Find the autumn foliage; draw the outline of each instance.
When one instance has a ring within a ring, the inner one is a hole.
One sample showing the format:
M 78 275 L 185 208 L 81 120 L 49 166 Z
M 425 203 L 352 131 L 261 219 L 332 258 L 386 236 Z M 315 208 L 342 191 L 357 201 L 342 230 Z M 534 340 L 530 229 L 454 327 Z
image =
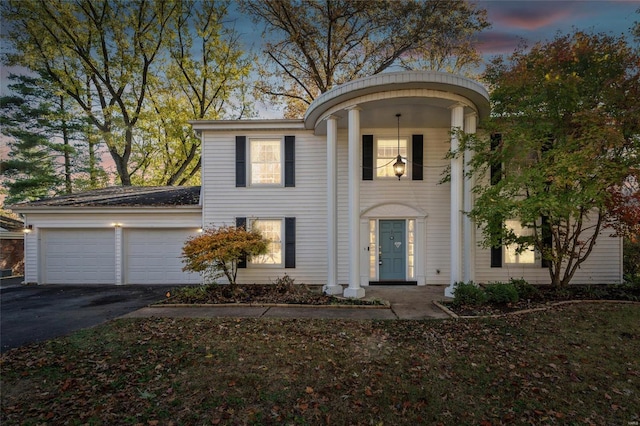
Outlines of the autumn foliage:
M 198 272 L 203 273 L 209 281 L 224 276 L 228 279 L 230 285 L 235 286 L 238 263 L 244 259 L 266 253 L 268 243 L 258 231 L 248 231 L 243 227 L 221 226 L 204 229 L 200 235 L 189 238 L 185 243 L 183 250 L 184 271 Z
M 469 213 L 484 230 L 485 246 L 516 245 L 520 251 L 534 247 L 549 271 L 550 281 L 554 286 L 566 286 L 592 252 L 599 237 L 611 235 L 625 236 L 638 229 L 640 205 L 636 191 L 622 191 L 622 186 L 637 177 L 637 167 L 640 156 L 640 57 L 623 37 L 576 32 L 545 43 L 539 43 L 528 50 L 520 49 L 507 58 L 496 58 L 487 68 L 484 77 L 491 89 L 492 116 L 484 125 L 489 132 L 499 135 L 499 139 L 466 140 L 463 148 L 476 153 L 472 161 L 473 173 L 477 176 L 494 174 L 491 179 L 477 180 L 475 208 Z M 526 232 L 518 235 L 504 225 L 507 219 L 519 219 Z

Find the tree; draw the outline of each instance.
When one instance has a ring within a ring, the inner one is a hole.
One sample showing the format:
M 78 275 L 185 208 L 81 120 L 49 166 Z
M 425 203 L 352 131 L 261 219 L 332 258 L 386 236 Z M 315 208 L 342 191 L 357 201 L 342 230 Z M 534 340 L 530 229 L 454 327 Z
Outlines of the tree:
M 136 180 L 166 185 L 199 184 L 200 158 L 200 138 L 194 135 L 190 120 L 230 118 L 242 118 L 250 108 L 245 96 L 246 80 L 251 67 L 240 46 L 237 33 L 224 25 L 228 13 L 229 1 L 183 1 L 183 12 L 172 17 L 171 30 L 176 34 L 167 43 L 169 56 L 162 68 L 165 78 L 155 81 L 141 121 L 142 135 L 146 148 L 152 150 L 153 154 L 141 156 L 141 173 Z
M 77 178 L 81 175 L 82 170 L 75 158 L 80 153 L 84 151 L 84 147 L 79 138 L 84 123 L 68 109 L 66 96 L 57 93 L 46 79 L 35 77 L 10 75 L 10 79 L 15 83 L 8 85 L 12 95 L 0 97 L 0 119 L 2 134 L 10 138 L 9 144 L 10 150 L 8 159 L 2 162 L 2 174 L 7 178 L 3 185 L 8 188 L 8 203 L 34 199 L 64 193 L 71 193 L 78 188 Z
M 228 279 L 230 286 L 235 286 L 236 280 L 238 263 L 244 259 L 267 253 L 268 243 L 258 231 L 248 231 L 243 227 L 222 226 L 207 228 L 199 235 L 188 239 L 183 248 L 184 271 L 201 272 L 207 273 L 212 280 L 224 275 Z
M 176 4 L 168 1 L 80 0 L 74 2 L 39 0 L 5 1 L 2 13 L 5 20 L 10 23 L 7 37 L 13 44 L 16 52 L 6 55 L 9 65 L 20 65 L 45 73 L 78 104 L 101 134 L 115 163 L 119 179 L 123 185 L 131 185 L 130 159 L 132 150 L 134 133 L 142 107 L 147 95 L 150 81 L 154 75 L 152 66 L 158 57 L 163 45 L 167 21 L 176 8 Z M 85 86 L 88 80 L 90 87 Z
M 115 164 L 119 180 L 124 185 L 132 185 L 132 177 L 152 167 L 168 167 L 166 176 L 157 184 L 176 184 L 188 182 L 199 171 L 199 141 L 192 136 L 188 123 L 163 120 L 169 116 L 180 116 L 182 111 L 168 111 L 167 106 L 192 106 L 185 119 L 216 118 L 227 111 L 237 96 L 236 87 L 243 86 L 249 64 L 244 60 L 234 33 L 223 26 L 230 1 L 160 0 L 153 1 L 141 0 L 10 0 L 2 3 L 3 20 L 8 24 L 5 38 L 13 49 L 4 57 L 6 64 L 23 66 L 46 75 L 80 107 L 106 146 Z M 162 131 L 166 137 L 154 144 L 147 140 L 149 126 L 158 129 L 168 125 L 174 127 Z M 177 128 L 183 133 L 174 140 Z M 152 155 L 165 156 L 159 160 Z
M 528 53 L 518 49 L 507 60 L 498 57 L 487 67 L 485 78 L 491 88 L 492 117 L 487 126 L 489 131 L 499 132 L 501 138 L 476 139 L 468 136 L 458 156 L 465 149 L 476 151 L 472 163 L 472 173 L 481 174 L 493 170 L 495 179 L 480 180 L 475 189 L 477 196 L 474 209 L 468 214 L 484 229 L 484 246 L 515 244 L 521 252 L 533 246 L 547 265 L 552 285 L 567 286 L 582 263 L 589 257 L 599 236 L 611 224 L 619 225 L 611 232 L 622 236 L 639 223 L 620 219 L 631 217 L 629 209 L 640 209 L 640 204 L 620 195 L 619 188 L 630 179 L 637 179 L 640 154 L 640 59 L 623 38 L 575 32 L 546 43 L 536 44 Z M 506 219 L 519 220 L 526 231 L 520 235 L 505 226 Z
M 267 44 L 265 50 L 267 61 L 264 65 L 258 89 L 276 102 L 283 96 L 287 101 L 287 117 L 299 116 L 315 98 L 335 86 L 357 78 L 376 74 L 395 67 L 407 69 L 422 68 L 455 72 L 476 65 L 480 59 L 473 45 L 475 34 L 488 26 L 485 12 L 463 1 L 441 0 L 416 1 L 403 0 L 244 0 L 240 7 L 257 21 L 264 23 L 270 38 L 277 37 L 276 41 Z

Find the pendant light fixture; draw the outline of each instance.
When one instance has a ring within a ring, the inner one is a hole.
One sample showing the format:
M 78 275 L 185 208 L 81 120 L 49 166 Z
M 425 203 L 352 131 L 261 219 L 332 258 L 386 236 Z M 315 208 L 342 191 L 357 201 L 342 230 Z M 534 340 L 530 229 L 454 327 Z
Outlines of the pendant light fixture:
M 396 114 L 397 120 L 397 150 L 398 154 L 395 162 L 393 166 L 394 171 L 399 180 L 401 179 L 405 172 L 405 165 L 400 154 L 400 121 L 401 113 Z

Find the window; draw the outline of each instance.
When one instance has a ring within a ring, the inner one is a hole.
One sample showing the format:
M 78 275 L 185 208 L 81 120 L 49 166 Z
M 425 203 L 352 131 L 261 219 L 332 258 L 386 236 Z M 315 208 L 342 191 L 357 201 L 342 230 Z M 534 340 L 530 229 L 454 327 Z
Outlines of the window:
M 256 219 L 251 222 L 252 229 L 258 229 L 265 239 L 269 240 L 268 249 L 267 253 L 263 255 L 253 257 L 250 263 L 254 265 L 273 265 L 278 266 L 282 265 L 283 256 L 282 245 L 282 220 Z
M 513 244 L 504 247 L 505 263 L 512 264 L 534 264 L 536 261 L 535 251 L 533 246 L 530 246 L 520 253 L 517 252 L 517 245 Z M 519 220 L 505 220 L 505 226 L 510 229 L 518 236 L 530 236 L 534 235 L 534 229 L 527 227 L 523 227 Z
M 264 184 L 279 185 L 282 181 L 282 144 L 280 139 L 252 139 L 250 142 L 250 181 L 252 185 L 260 185 Z
M 391 139 L 389 138 L 384 139 L 380 137 L 377 141 L 376 154 L 376 177 L 395 177 L 395 173 L 393 168 L 398 152 L 398 138 Z M 400 154 L 404 163 L 407 164 L 407 138 L 401 138 L 399 143 L 400 147 Z M 408 170 L 404 172 L 408 175 Z

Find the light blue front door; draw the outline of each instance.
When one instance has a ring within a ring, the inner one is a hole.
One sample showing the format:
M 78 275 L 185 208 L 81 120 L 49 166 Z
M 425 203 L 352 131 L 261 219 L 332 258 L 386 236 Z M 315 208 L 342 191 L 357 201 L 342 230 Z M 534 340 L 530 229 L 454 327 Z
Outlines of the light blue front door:
M 399 280 L 401 281 L 406 279 L 406 243 L 405 220 L 379 220 L 379 236 L 380 240 L 379 247 L 379 281 L 390 280 Z

